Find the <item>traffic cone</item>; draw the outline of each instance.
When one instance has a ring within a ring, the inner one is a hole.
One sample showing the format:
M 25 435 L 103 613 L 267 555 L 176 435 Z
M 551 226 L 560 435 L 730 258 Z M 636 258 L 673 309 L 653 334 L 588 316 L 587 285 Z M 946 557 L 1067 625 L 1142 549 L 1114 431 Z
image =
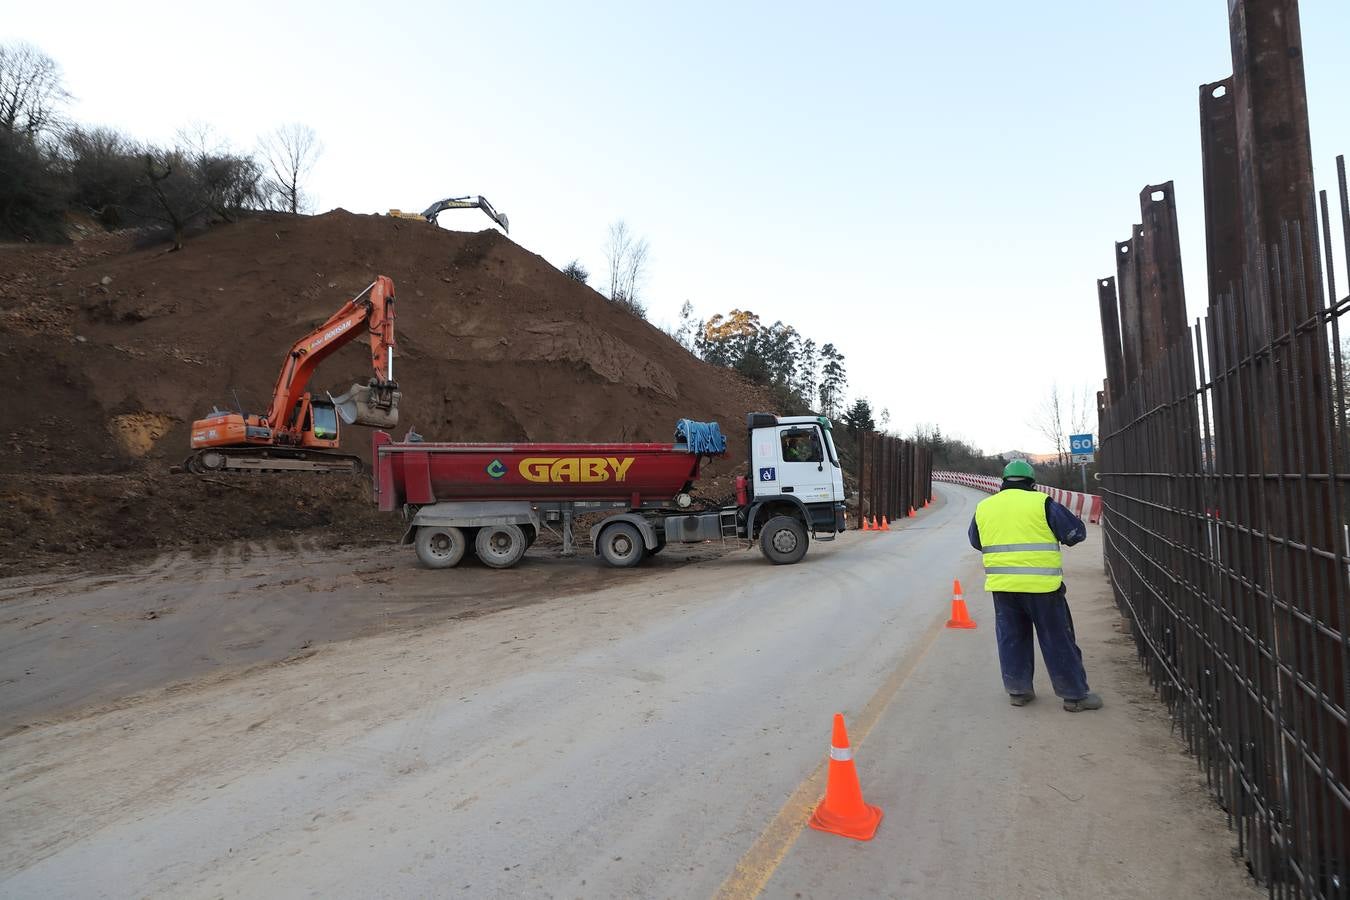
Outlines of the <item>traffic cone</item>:
M 887 517 L 883 515 L 882 520 L 881 531 L 889 531 L 890 529 L 889 523 Z
M 946 624 L 948 629 L 973 629 L 977 627 L 976 623 L 969 616 L 959 580 L 954 580 L 952 607 L 952 616 Z
M 910 518 L 916 517 L 916 511 L 912 505 L 909 509 L 909 514 L 908 514 Z
M 880 531 L 881 529 L 878 521 L 877 516 L 874 515 L 872 519 L 872 531 Z
M 866 532 L 871 530 L 867 517 L 865 515 L 860 517 L 862 522 L 861 529 L 862 531 Z
M 881 808 L 864 803 L 842 714 L 835 714 L 833 722 L 833 732 L 830 751 L 826 794 L 809 821 L 811 827 L 818 830 L 863 841 L 872 839 L 883 816 Z

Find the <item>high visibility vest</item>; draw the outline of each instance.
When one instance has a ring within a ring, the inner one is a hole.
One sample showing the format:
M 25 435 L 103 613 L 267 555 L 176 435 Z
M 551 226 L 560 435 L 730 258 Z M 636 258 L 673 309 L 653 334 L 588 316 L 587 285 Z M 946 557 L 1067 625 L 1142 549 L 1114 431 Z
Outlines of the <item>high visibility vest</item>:
M 1047 496 L 1041 492 L 1010 488 L 985 499 L 978 504 L 975 517 L 983 552 L 983 561 L 986 574 L 985 591 L 1044 593 L 1056 591 L 1063 583 L 1062 557 L 1059 544 L 1046 519 Z

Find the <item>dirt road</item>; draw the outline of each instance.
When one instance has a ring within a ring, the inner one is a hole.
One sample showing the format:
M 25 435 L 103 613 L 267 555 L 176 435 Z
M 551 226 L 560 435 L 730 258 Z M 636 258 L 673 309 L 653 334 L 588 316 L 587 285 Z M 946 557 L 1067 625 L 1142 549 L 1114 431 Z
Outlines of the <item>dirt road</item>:
M 585 547 L 577 559 L 563 559 L 544 541 L 532 549 L 526 562 L 510 572 L 492 570 L 471 559 L 451 573 L 419 568 L 410 548 L 391 545 L 334 549 L 315 539 L 302 539 L 285 545 L 236 544 L 206 556 L 184 552 L 164 556 L 138 571 L 78 575 L 44 574 L 0 579 L 0 737 L 33 725 L 112 706 L 142 702 L 161 689 L 182 689 L 188 681 L 232 678 L 252 669 L 310 657 L 332 642 L 390 631 L 406 631 L 623 584 L 642 574 L 593 564 Z M 720 544 L 670 549 L 647 564 L 658 572 L 722 554 Z
M 1128 659 L 1099 590 L 1076 602 L 1091 676 L 1109 704 L 1103 712 L 1071 717 L 1047 698 L 1022 711 L 1008 708 L 999 688 L 986 598 L 974 588 L 978 557 L 963 543 L 975 493 L 944 486 L 942 503 L 889 535 L 851 534 L 832 544 L 815 544 L 803 565 L 775 569 L 751 552 L 632 577 L 583 594 L 328 647 L 304 660 L 160 693 L 133 705 L 26 729 L 0 741 L 0 896 L 407 896 L 540 897 L 793 896 L 1239 896 L 1248 889 L 1230 858 L 1221 816 L 1190 788 L 1196 781 Z M 803 798 L 814 794 L 835 710 L 854 722 L 864 788 L 888 813 L 876 840 L 865 845 L 802 830 Z M 979 630 L 945 631 L 951 577 L 964 578 Z M 1100 558 L 1078 550 L 1073 579 L 1100 584 Z

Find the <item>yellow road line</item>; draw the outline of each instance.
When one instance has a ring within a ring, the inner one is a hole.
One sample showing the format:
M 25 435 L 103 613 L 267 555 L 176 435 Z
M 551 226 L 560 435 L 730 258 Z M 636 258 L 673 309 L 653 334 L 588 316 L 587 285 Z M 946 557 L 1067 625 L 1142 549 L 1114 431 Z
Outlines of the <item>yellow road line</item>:
M 826 780 L 826 762 L 823 758 L 816 768 L 793 792 L 774 818 L 738 862 L 734 870 L 714 895 L 715 900 L 745 900 L 759 896 L 805 827 L 814 808 L 823 794 Z M 899 690 L 912 675 L 944 628 L 945 613 L 936 618 L 923 636 L 919 645 L 906 655 L 849 725 L 850 744 L 856 748 L 863 742 Z

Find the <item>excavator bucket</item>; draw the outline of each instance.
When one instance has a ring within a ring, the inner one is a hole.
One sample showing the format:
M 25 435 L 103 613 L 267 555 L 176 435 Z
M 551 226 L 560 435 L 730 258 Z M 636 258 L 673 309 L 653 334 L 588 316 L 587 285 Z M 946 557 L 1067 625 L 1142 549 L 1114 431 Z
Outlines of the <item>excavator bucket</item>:
M 349 391 L 337 397 L 329 396 L 345 424 L 380 428 L 392 428 L 398 424 L 398 407 L 402 396 L 395 383 L 353 384 Z

